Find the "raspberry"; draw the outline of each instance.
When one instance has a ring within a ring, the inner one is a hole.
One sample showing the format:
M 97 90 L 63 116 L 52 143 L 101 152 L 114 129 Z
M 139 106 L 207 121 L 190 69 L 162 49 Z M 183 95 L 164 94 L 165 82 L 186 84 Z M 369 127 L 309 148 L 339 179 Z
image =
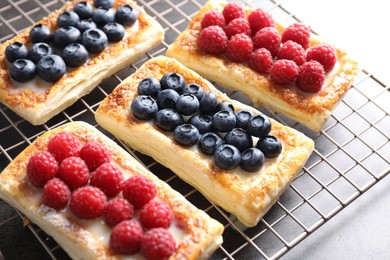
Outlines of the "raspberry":
M 71 196 L 70 207 L 74 214 L 79 217 L 85 219 L 91 219 L 96 218 L 100 216 L 104 213 L 105 205 L 107 201 L 105 194 L 102 191 L 95 187 L 89 186 L 84 186 L 74 191 Z
M 248 21 L 244 18 L 239 18 L 232 20 L 227 26 L 226 25 L 225 32 L 229 40 L 232 36 L 233 36 L 237 34 L 243 33 L 249 36 L 251 35 L 251 30 Z
M 144 257 L 149 260 L 167 259 L 175 252 L 176 248 L 176 243 L 170 232 L 168 230 L 161 228 L 156 228 L 148 231 L 144 234 L 141 240 L 141 252 Z
M 140 214 L 140 220 L 143 226 L 148 229 L 160 227 L 164 228 L 168 228 L 170 225 L 173 219 L 173 213 L 169 205 L 162 201 L 156 200 L 151 200 L 141 209 Z
M 88 182 L 90 176 L 89 172 L 88 167 L 84 161 L 79 157 L 68 157 L 62 161 L 59 167 L 58 176 L 58 177 L 68 185 L 71 190 L 74 190 L 82 186 L 85 186 Z
M 207 12 L 204 16 L 201 22 L 201 28 L 203 29 L 210 26 L 218 26 L 222 28 L 224 28 L 226 25 L 225 19 L 223 15 L 219 12 L 214 10 Z
M 225 52 L 227 45 L 227 37 L 224 31 L 221 27 L 217 26 L 209 26 L 201 31 L 198 37 L 197 41 L 197 45 L 200 50 L 206 53 L 208 53 L 216 55 Z
M 277 57 L 279 59 L 285 59 L 294 61 L 298 66 L 303 64 L 304 63 L 306 58 L 305 51 L 301 45 L 297 43 L 290 40 L 289 40 L 282 45 L 278 52 Z
M 300 69 L 298 76 L 296 80 L 296 84 L 299 89 L 306 92 L 315 93 L 321 90 L 325 80 L 325 72 L 323 67 L 319 62 L 312 60 L 307 62 L 300 66 L 299 71 Z
M 268 73 L 271 68 L 273 64 L 273 61 L 271 53 L 266 49 L 264 48 L 260 48 L 251 53 L 249 61 L 249 67 L 254 70 L 261 73 Z
M 46 183 L 44 187 L 42 196 L 43 198 L 43 203 L 47 206 L 56 209 L 61 209 L 65 208 L 70 198 L 71 194 L 71 192 L 69 188 L 64 182 L 57 178 L 53 178 Z
M 142 176 L 133 176 L 128 179 L 123 183 L 122 187 L 122 191 L 124 198 L 128 200 L 135 208 L 141 208 L 152 199 L 156 196 L 157 189 L 153 181 L 146 177 Z
M 306 56 L 306 61 L 315 60 L 322 64 L 324 68 L 325 72 L 332 70 L 337 60 L 335 49 L 331 46 L 327 44 L 319 44 L 308 49 Z
M 273 57 L 277 54 L 280 47 L 281 39 L 281 38 L 277 30 L 273 27 L 267 27 L 260 30 L 259 30 L 253 38 L 253 44 L 255 49 L 264 48 L 268 49 L 271 53 Z
M 290 60 L 277 60 L 274 64 L 269 73 L 270 73 L 270 77 L 272 81 L 273 81 L 277 84 L 285 85 L 294 83 L 299 72 L 299 69 L 295 62 L 294 62 Z
M 110 152 L 106 149 L 104 145 L 98 142 L 92 141 L 87 143 L 82 147 L 82 148 L 80 152 L 80 157 L 85 161 L 88 166 L 89 169 L 92 173 L 97 168 L 104 163 L 108 162 L 111 160 L 111 156 Z
M 43 187 L 48 181 L 56 176 L 58 171 L 58 164 L 53 155 L 48 152 L 38 152 L 31 157 L 27 165 L 27 174 L 32 184 L 37 187 Z
M 59 163 L 61 163 L 65 158 L 73 156 L 78 156 L 81 148 L 81 144 L 79 140 L 74 136 L 70 133 L 66 132 L 61 132 L 53 136 L 49 141 L 48 146 L 48 150 L 54 157 L 58 162 Z
M 310 29 L 306 26 L 300 23 L 295 23 L 286 28 L 282 34 L 282 41 L 283 43 L 289 41 L 287 40 L 291 40 L 299 44 L 305 49 L 309 48 L 310 40 Z
M 237 62 L 243 62 L 249 60 L 250 55 L 253 50 L 253 46 L 251 38 L 248 35 L 244 34 L 236 34 L 229 40 L 226 52 L 227 57 L 232 61 Z
M 115 226 L 112 230 L 110 237 L 110 246 L 113 251 L 119 254 L 133 254 L 139 251 L 140 247 L 141 239 L 143 234 L 143 230 L 141 226 L 138 221 L 132 220 L 125 220 Z
M 117 195 L 121 190 L 121 186 L 123 179 L 123 175 L 121 171 L 115 166 L 109 163 L 105 163 L 100 166 L 93 172 L 91 176 L 90 185 L 95 186 L 102 190 L 106 195 L 108 197 L 113 197 Z
M 118 197 L 111 200 L 107 203 L 105 210 L 105 221 L 108 226 L 113 227 L 119 223 L 125 220 L 128 220 L 133 218 L 134 212 L 133 206 L 126 200 Z
M 248 19 L 253 35 L 254 35 L 260 30 L 263 28 L 268 27 L 275 27 L 275 23 L 271 15 L 259 8 L 259 9 L 254 10 L 248 17 Z
M 238 4 L 236 3 L 228 3 L 224 8 L 222 13 L 224 17 L 227 24 L 231 21 L 238 18 L 245 18 L 246 16 L 244 9 Z

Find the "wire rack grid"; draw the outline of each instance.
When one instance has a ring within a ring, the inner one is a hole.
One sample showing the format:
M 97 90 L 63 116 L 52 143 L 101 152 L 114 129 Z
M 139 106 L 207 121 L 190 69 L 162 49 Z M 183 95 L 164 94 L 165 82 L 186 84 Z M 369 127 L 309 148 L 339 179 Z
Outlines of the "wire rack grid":
M 211 256 L 211 259 L 277 259 L 308 236 L 388 174 L 390 170 L 390 144 L 389 140 L 390 110 L 386 101 L 390 100 L 389 88 L 371 73 L 363 70 L 352 87 L 319 133 L 311 132 L 301 125 L 267 108 L 259 107 L 261 111 L 281 122 L 297 129 L 314 139 L 316 144 L 314 153 L 286 191 L 256 227 L 246 229 L 232 216 L 206 199 L 197 191 L 177 177 L 172 172 L 148 157 L 133 150 L 116 140 L 134 156 L 154 173 L 181 193 L 193 204 L 224 224 L 225 228 L 223 245 Z M 186 27 L 191 18 L 207 0 L 141 0 L 136 1 L 165 28 L 166 34 L 165 41 L 157 47 L 143 56 L 135 63 L 105 80 L 92 92 L 42 126 L 33 126 L 16 115 L 4 106 L 0 104 L 0 170 L 4 169 L 8 163 L 37 137 L 48 130 L 70 121 L 81 120 L 91 124 L 114 139 L 111 135 L 99 127 L 94 119 L 94 113 L 103 98 L 109 93 L 124 79 L 150 58 L 164 54 L 167 48 Z M 13 259 L 69 259 L 67 255 L 50 236 L 46 234 L 37 226 L 26 221 L 21 214 L 0 200 L 0 258 Z M 22 30 L 64 4 L 65 0 L 0 0 L 0 43 L 10 39 Z M 254 1 L 243 1 L 249 5 L 255 5 L 268 11 L 279 21 L 300 21 L 292 13 L 285 9 L 281 3 L 270 0 Z M 217 86 L 231 97 L 250 104 L 248 100 L 239 93 Z

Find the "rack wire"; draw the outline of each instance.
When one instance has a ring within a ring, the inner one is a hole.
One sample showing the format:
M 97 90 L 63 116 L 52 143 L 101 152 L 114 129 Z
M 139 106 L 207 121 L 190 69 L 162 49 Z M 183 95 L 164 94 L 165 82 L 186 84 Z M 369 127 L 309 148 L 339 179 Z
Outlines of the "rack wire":
M 356 82 L 346 95 L 319 133 L 312 132 L 301 125 L 267 108 L 259 107 L 261 111 L 281 122 L 301 131 L 315 140 L 316 146 L 313 154 L 289 187 L 256 227 L 246 229 L 233 216 L 211 203 L 197 191 L 170 171 L 150 158 L 133 150 L 116 140 L 136 158 L 158 176 L 184 195 L 193 204 L 224 224 L 225 228 L 223 245 L 211 256 L 211 259 L 276 259 L 291 249 L 364 193 L 390 172 L 390 144 L 389 140 L 390 110 L 387 103 L 390 98 L 389 88 L 374 75 L 364 70 L 358 76 Z M 115 138 L 99 127 L 94 119 L 94 112 L 100 103 L 121 81 L 132 73 L 148 59 L 165 53 L 166 49 L 186 27 L 191 18 L 207 0 L 139 0 L 138 3 L 163 26 L 166 32 L 165 41 L 160 45 L 140 58 L 137 62 L 105 80 L 92 92 L 43 125 L 33 126 L 0 104 L 0 170 L 4 169 L 8 163 L 37 137 L 46 131 L 70 121 L 81 120 L 90 123 L 109 136 Z M 37 225 L 27 223 L 21 214 L 0 200 L 0 258 L 13 259 L 69 259 L 67 255 L 49 235 L 45 234 Z M 43 17 L 64 4 L 65 0 L 1 0 L 0 5 L 0 42 L 4 42 Z M 256 1 L 257 7 L 262 7 L 279 20 L 299 20 L 280 3 L 272 0 Z M 231 97 L 249 104 L 251 103 L 238 92 L 233 92 L 218 86 Z M 254 1 L 246 0 L 245 4 L 252 5 Z

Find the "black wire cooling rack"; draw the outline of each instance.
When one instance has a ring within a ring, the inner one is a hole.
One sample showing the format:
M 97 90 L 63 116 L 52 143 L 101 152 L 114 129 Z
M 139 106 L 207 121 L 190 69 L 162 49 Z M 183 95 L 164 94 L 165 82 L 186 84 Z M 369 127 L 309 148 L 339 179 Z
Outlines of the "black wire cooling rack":
M 211 259 L 276 259 L 296 245 L 374 185 L 389 173 L 390 165 L 389 157 L 390 115 L 389 107 L 386 103 L 390 98 L 389 88 L 371 73 L 363 70 L 358 76 L 354 85 L 348 92 L 319 133 L 311 132 L 304 127 L 266 108 L 258 109 L 279 121 L 303 132 L 316 141 L 315 150 L 306 164 L 290 186 L 256 227 L 247 229 L 238 223 L 235 217 L 212 204 L 197 191 L 174 175 L 171 171 L 157 163 L 151 158 L 125 147 L 134 156 L 158 176 L 184 195 L 193 204 L 224 224 L 225 228 L 223 245 L 211 256 Z M 94 112 L 102 100 L 125 78 L 131 74 L 148 59 L 165 53 L 166 49 L 186 27 L 191 18 L 206 1 L 202 0 L 139 0 L 138 3 L 163 26 L 166 32 L 165 41 L 127 68 L 103 81 L 95 90 L 46 123 L 40 126 L 33 126 L 0 104 L 0 171 L 38 136 L 48 130 L 68 122 L 79 120 L 88 122 L 104 132 L 94 120 Z M 21 214 L 0 200 L 0 258 L 13 259 L 69 259 L 67 255 L 52 238 L 47 235 L 36 225 L 25 222 Z M 64 4 L 64 0 L 0 0 L 0 42 L 4 42 Z M 294 21 L 298 19 L 280 4 L 270 0 L 265 0 L 255 4 L 281 19 Z M 219 87 L 231 97 L 250 104 L 241 94 Z M 255 1 L 245 3 L 252 6 Z

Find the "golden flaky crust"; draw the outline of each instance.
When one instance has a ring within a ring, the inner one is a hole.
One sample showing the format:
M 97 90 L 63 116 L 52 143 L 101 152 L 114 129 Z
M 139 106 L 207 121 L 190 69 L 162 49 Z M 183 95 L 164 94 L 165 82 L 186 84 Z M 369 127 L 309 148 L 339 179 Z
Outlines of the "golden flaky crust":
M 34 80 L 27 83 L 17 83 L 10 78 L 8 71 L 9 65 L 5 57 L 5 49 L 11 43 L 18 41 L 28 46 L 32 45 L 29 39 L 30 28 L 26 30 L 12 39 L 0 45 L 0 101 L 12 110 L 31 123 L 35 125 L 42 124 L 89 92 L 101 82 L 105 78 L 113 74 L 133 62 L 140 56 L 162 42 L 164 37 L 164 31 L 160 24 L 147 14 L 131 0 L 116 0 L 114 8 L 127 4 L 135 8 L 139 13 L 138 21 L 134 25 L 126 27 L 126 35 L 120 42 L 110 44 L 103 52 L 91 58 L 83 65 L 75 69 L 67 69 L 66 75 L 53 84 L 44 82 L 36 77 Z M 52 32 L 57 28 L 56 21 L 58 16 L 66 10 L 72 10 L 74 5 L 82 0 L 74 0 L 65 4 L 62 8 L 53 12 L 38 22 L 49 27 Z M 31 90 L 31 84 L 35 84 L 36 90 Z M 93 0 L 88 0 L 91 4 L 93 4 Z
M 254 173 L 245 172 L 238 168 L 234 170 L 228 171 L 217 168 L 214 164 L 212 156 L 206 156 L 200 153 L 196 147 L 186 148 L 175 143 L 171 133 L 164 132 L 155 127 L 151 121 L 147 122 L 138 120 L 132 116 L 130 105 L 137 95 L 137 87 L 139 82 L 146 77 L 153 77 L 160 79 L 165 73 L 174 72 L 181 74 L 185 79 L 187 83 L 198 83 L 205 91 L 211 91 L 217 94 L 219 101 L 226 100 L 232 103 L 236 110 L 243 109 L 251 110 L 255 115 L 260 112 L 239 102 L 230 99 L 219 91 L 211 84 L 196 73 L 185 67 L 174 59 L 163 57 L 157 57 L 147 62 L 135 73 L 123 81 L 101 104 L 95 114 L 97 122 L 104 128 L 136 149 L 152 157 L 159 162 L 172 170 L 180 177 L 194 186 L 212 201 L 237 216 L 240 221 L 247 226 L 255 226 L 289 184 L 312 152 L 314 144 L 312 140 L 295 130 L 280 124 L 272 120 L 272 129 L 271 134 L 277 137 L 283 144 L 283 151 L 276 159 L 267 159 L 262 169 Z
M 227 2 L 222 0 L 209 0 L 193 18 L 185 31 L 181 33 L 174 43 L 169 46 L 166 55 L 177 59 L 189 68 L 193 69 L 208 79 L 215 81 L 226 87 L 240 91 L 256 104 L 267 106 L 299 122 L 312 130 L 319 131 L 324 123 L 330 116 L 331 112 L 335 107 L 352 84 L 355 76 L 358 74 L 359 70 L 356 62 L 350 59 L 346 52 L 336 48 L 338 61 L 334 69 L 327 74 L 326 80 L 324 86 L 320 92 L 313 94 L 305 93 L 299 90 L 295 87 L 287 87 L 278 85 L 269 80 L 267 76 L 256 72 L 250 69 L 247 64 L 231 62 L 223 55 L 217 56 L 206 54 L 200 51 L 197 47 L 196 40 L 201 28 L 201 21 L 205 13 L 211 10 L 215 10 L 222 11 Z M 310 45 L 313 46 L 323 42 L 322 40 L 312 35 Z M 284 29 L 283 25 L 277 24 L 278 31 L 282 33 Z M 246 8 L 247 15 L 252 9 Z
M 26 168 L 29 158 L 38 151 L 47 150 L 47 145 L 50 138 L 57 133 L 64 131 L 70 132 L 84 143 L 94 140 L 104 144 L 111 153 L 113 161 L 122 171 L 126 179 L 134 175 L 143 175 L 153 180 L 158 189 L 157 196 L 168 203 L 174 212 L 175 224 L 185 233 L 171 259 L 192 259 L 205 258 L 215 250 L 222 242 L 223 226 L 203 212 L 192 205 L 181 195 L 150 172 L 114 142 L 87 123 L 79 122 L 72 122 L 45 133 L 37 139 L 12 161 L 9 165 L 0 175 L 0 197 L 8 203 L 22 212 L 33 222 L 40 226 L 43 230 L 53 237 L 68 254 L 74 259 L 121 259 L 121 257 L 110 250 L 107 243 L 109 237 L 94 233 L 99 225 L 108 230 L 107 226 L 100 220 L 88 221 L 80 220 L 70 213 L 53 210 L 42 205 L 41 196 L 41 190 L 31 185 L 26 174 Z M 96 227 L 91 231 L 88 227 Z

